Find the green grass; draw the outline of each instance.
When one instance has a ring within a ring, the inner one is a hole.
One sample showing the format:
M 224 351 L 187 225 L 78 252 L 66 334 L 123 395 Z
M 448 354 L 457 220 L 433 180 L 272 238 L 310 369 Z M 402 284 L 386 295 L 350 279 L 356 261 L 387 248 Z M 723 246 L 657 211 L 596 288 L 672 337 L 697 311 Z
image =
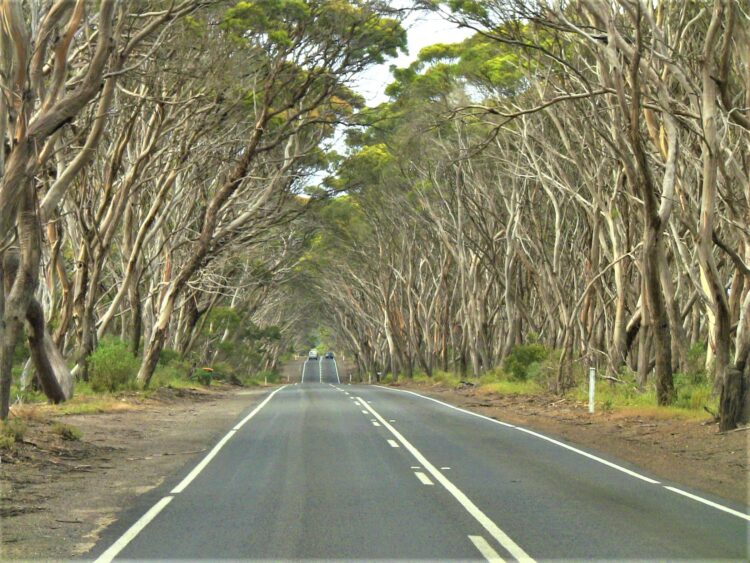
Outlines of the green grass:
M 658 406 L 654 386 L 650 385 L 643 390 L 637 390 L 634 373 L 625 372 L 618 375 L 627 382 L 612 384 L 606 381 L 597 380 L 595 407 L 597 412 L 619 413 L 628 416 L 646 416 L 656 418 L 673 418 L 695 420 L 705 419 L 707 415 L 705 407 L 715 413 L 717 409 L 717 399 L 712 396 L 711 384 L 694 375 L 675 374 L 676 397 L 672 405 L 665 407 Z M 527 379 L 520 379 L 498 367 L 487 371 L 477 380 L 471 380 L 478 383 L 478 393 L 519 396 L 534 396 L 548 393 L 549 366 L 555 363 L 554 357 L 530 364 L 527 374 Z M 441 385 L 457 388 L 461 380 L 458 374 L 436 371 L 432 378 L 421 372 L 414 374 L 412 381 L 419 384 L 430 385 Z M 582 382 L 566 393 L 566 397 L 571 398 L 580 403 L 588 403 L 588 383 L 580 372 L 578 379 Z
M 51 427 L 51 432 L 60 436 L 63 440 L 74 441 L 79 441 L 82 437 L 83 434 L 81 430 L 73 426 L 69 425 L 59 422 L 55 422 Z
M 96 414 L 122 410 L 129 410 L 133 409 L 133 405 L 120 400 L 111 395 L 107 395 L 99 397 L 75 397 L 70 401 L 54 407 L 54 414 L 65 415 L 90 414 Z
M 520 396 L 540 394 L 543 390 L 536 382 L 532 381 L 501 380 L 489 383 L 481 384 L 479 388 L 479 393 L 494 393 L 502 395 L 518 395 Z
M 26 422 L 22 419 L 14 417 L 4 421 L 0 421 L 0 449 L 10 450 L 14 448 L 16 442 L 21 442 L 27 430 Z
M 461 381 L 461 377 L 457 374 L 440 370 L 434 370 L 432 377 L 421 371 L 415 371 L 412 376 L 411 381 L 415 383 L 430 385 L 442 385 L 453 388 L 458 387 Z M 390 374 L 381 380 L 381 382 L 388 383 L 392 382 L 392 377 Z M 398 378 L 407 381 L 410 379 L 403 374 Z

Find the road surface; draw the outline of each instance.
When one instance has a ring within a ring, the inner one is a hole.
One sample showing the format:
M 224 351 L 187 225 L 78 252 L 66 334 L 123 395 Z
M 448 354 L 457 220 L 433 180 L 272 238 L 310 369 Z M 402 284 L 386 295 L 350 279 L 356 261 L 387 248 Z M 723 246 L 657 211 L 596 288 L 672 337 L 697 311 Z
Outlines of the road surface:
M 666 482 L 617 460 L 607 459 L 520 427 L 506 425 L 409 392 L 378 387 L 341 384 L 334 360 L 306 361 L 300 382 L 276 390 L 241 419 L 207 456 L 146 497 L 108 529 L 89 557 L 105 561 L 113 559 L 345 559 L 522 560 L 573 559 L 748 559 L 748 509 Z

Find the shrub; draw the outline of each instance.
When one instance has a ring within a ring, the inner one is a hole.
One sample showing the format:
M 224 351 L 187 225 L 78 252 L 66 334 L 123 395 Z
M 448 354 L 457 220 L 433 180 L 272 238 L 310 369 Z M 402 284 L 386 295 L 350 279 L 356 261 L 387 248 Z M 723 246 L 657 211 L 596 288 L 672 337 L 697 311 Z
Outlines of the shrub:
M 104 340 L 88 360 L 89 370 L 89 381 L 93 390 L 97 392 L 113 392 L 123 388 L 134 387 L 135 379 L 139 366 L 139 362 L 128 349 L 127 344 L 115 339 L 110 340 Z
M 259 381 L 266 381 L 269 383 L 277 383 L 280 377 L 278 373 L 273 371 L 261 371 L 256 376 Z
M 415 371 L 412 377 L 412 381 L 416 383 L 428 383 L 431 381 L 431 377 L 426 374 L 426 373 L 419 371 Z
M 540 344 L 529 344 L 516 346 L 503 362 L 503 369 L 512 375 L 512 377 L 518 380 L 525 381 L 529 376 L 529 369 L 533 364 L 538 363 L 546 359 L 549 354 L 549 350 L 544 346 Z
M 21 418 L 14 418 L 4 421 L 0 421 L 0 449 L 12 449 L 16 442 L 21 442 L 27 429 L 27 425 Z
M 63 440 L 74 441 L 79 441 L 82 437 L 82 431 L 78 428 L 59 422 L 57 422 L 52 425 L 51 430 L 53 433 L 59 435 Z
M 180 353 L 173 349 L 166 348 L 161 351 L 158 360 L 158 365 L 167 366 L 173 362 L 181 359 Z
M 706 383 L 708 379 L 705 368 L 707 349 L 705 344 L 701 342 L 698 342 L 689 349 L 687 357 L 687 364 L 685 367 L 685 375 L 687 376 L 691 383 L 696 384 Z
M 432 379 L 434 383 L 442 384 L 446 386 L 453 387 L 458 387 L 461 380 L 459 375 L 454 373 L 440 370 L 434 370 Z
M 685 385 L 677 388 L 677 397 L 673 406 L 693 410 L 702 410 L 704 406 L 710 405 L 713 400 L 711 389 L 709 385 Z
M 186 360 L 181 359 L 177 356 L 164 365 L 158 365 L 155 371 L 150 385 L 152 388 L 178 385 L 182 382 L 186 382 L 191 380 L 192 365 Z

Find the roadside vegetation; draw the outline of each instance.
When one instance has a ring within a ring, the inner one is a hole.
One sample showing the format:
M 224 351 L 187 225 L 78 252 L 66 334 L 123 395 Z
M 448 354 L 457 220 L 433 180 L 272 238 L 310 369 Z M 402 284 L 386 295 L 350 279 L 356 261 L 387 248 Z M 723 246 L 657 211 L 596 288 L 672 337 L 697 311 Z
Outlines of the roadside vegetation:
M 624 367 L 616 376 L 598 374 L 596 381 L 595 412 L 617 412 L 663 418 L 671 417 L 704 420 L 716 418 L 719 401 L 712 392 L 712 386 L 703 366 L 705 361 L 705 349 L 700 345 L 695 345 L 690 352 L 693 369 L 686 373 L 676 373 L 674 377 L 677 396 L 672 404 L 667 407 L 658 407 L 656 399 L 655 385 L 638 386 L 637 374 Z M 479 395 L 520 396 L 548 396 L 550 401 L 555 402 L 554 381 L 560 353 L 537 344 L 517 346 L 509 355 L 502 366 L 487 371 L 478 378 L 467 377 L 455 372 L 434 371 L 431 376 L 419 371 L 414 372 L 411 377 L 394 378 L 390 373 L 381 380 L 386 384 L 398 384 L 403 381 L 427 387 L 442 387 L 452 389 L 471 389 Z M 572 373 L 574 383 L 562 396 L 584 405 L 588 405 L 588 371 L 582 365 Z

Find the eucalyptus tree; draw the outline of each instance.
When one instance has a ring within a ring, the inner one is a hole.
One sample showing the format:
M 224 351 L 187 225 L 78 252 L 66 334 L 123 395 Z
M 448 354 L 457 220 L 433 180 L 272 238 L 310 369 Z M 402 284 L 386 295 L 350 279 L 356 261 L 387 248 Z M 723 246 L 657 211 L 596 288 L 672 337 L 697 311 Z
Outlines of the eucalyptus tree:
M 674 294 L 675 282 L 693 285 L 706 318 L 710 365 L 721 400 L 721 428 L 728 428 L 747 417 L 748 375 L 743 330 L 736 331 L 734 364 L 729 362 L 732 325 L 743 326 L 744 316 L 747 234 L 737 223 L 737 213 L 748 208 L 746 195 L 736 187 L 748 185 L 740 162 L 747 160 L 747 73 L 741 70 L 747 59 L 746 48 L 748 18 L 737 3 L 718 0 L 703 3 L 633 2 L 626 0 L 609 3 L 583 1 L 569 5 L 540 1 L 490 2 L 424 2 L 483 36 L 540 61 L 550 72 L 537 78 L 540 100 L 522 111 L 528 114 L 572 104 L 576 99 L 608 99 L 609 149 L 618 166 L 623 184 L 638 203 L 634 208 L 642 234 L 638 257 L 641 287 L 636 324 L 640 330 L 645 372 L 654 362 L 659 400 L 663 405 L 672 399 L 672 349 L 684 356 L 684 347 L 671 343 L 674 338 L 685 340 L 680 308 Z M 496 102 L 481 108 L 495 115 L 509 115 L 515 111 Z M 698 251 L 691 257 L 683 245 L 685 237 L 693 241 Z M 687 269 L 687 275 L 671 272 L 670 261 Z M 670 260 L 667 235 L 680 255 Z M 652 343 L 653 354 L 643 349 Z M 732 294 L 726 294 L 730 279 Z M 567 121 L 568 130 L 576 123 Z M 692 271 L 697 264 L 699 277 Z
M 59 401 L 71 396 L 74 384 L 62 361 L 38 361 L 56 352 L 33 302 L 40 270 L 42 222 L 54 219 L 56 207 L 72 180 L 90 159 L 90 152 L 100 139 L 115 83 L 128 69 L 125 64 L 138 54 L 144 43 L 176 19 L 189 13 L 202 4 L 199 0 L 142 3 L 138 6 L 106 0 L 92 6 L 84 0 L 52 2 L 3 2 L 0 6 L 2 21 L 0 28 L 0 58 L 3 95 L 0 99 L 0 133 L 9 149 L 0 157 L 0 231 L 5 287 L 0 296 L 0 418 L 7 418 L 11 374 L 12 354 L 26 318 L 32 323 L 34 336 L 30 342 L 42 386 L 51 400 Z M 58 161 L 53 165 L 68 132 L 76 130 L 76 120 L 99 96 L 97 113 L 78 155 L 68 163 Z M 134 11 L 142 12 L 143 17 L 134 17 Z
M 395 19 L 387 17 L 386 6 L 374 2 L 346 3 L 326 1 L 307 3 L 282 1 L 278 2 L 240 2 L 223 14 L 222 32 L 230 35 L 235 45 L 233 60 L 242 61 L 244 76 L 238 76 L 236 92 L 244 101 L 245 117 L 236 125 L 237 143 L 222 148 L 224 163 L 204 186 L 205 201 L 195 230 L 199 233 L 183 247 L 184 258 L 164 291 L 146 347 L 138 379 L 142 385 L 148 385 L 165 342 L 176 301 L 185 285 L 225 247 L 227 241 L 243 236 L 255 226 L 262 228 L 283 208 L 273 204 L 294 186 L 294 173 L 315 150 L 319 142 L 332 132 L 332 126 L 350 106 L 345 82 L 372 63 L 382 61 L 385 54 L 394 54 L 404 43 L 404 33 Z
M 660 405 L 675 399 L 673 372 L 687 369 L 689 344 L 708 342 L 707 363 L 720 399 L 721 428 L 728 429 L 748 417 L 747 246 L 747 91 L 747 15 L 733 2 L 682 3 L 617 1 L 569 3 L 489 0 L 452 2 L 426 1 L 421 4 L 478 33 L 462 44 L 428 46 L 410 67 L 394 71 L 395 82 L 387 89 L 392 101 L 370 112 L 371 124 L 350 135 L 352 152 L 330 185 L 349 192 L 367 233 L 349 242 L 336 266 L 346 272 L 333 283 L 320 282 L 338 300 L 342 339 L 372 342 L 372 362 L 387 349 L 387 364 L 408 373 L 416 361 L 429 373 L 435 358 L 421 360 L 415 349 L 439 356 L 450 349 L 455 368 L 478 374 L 498 363 L 518 344 L 539 340 L 561 351 L 555 386 L 560 392 L 568 385 L 573 362 L 604 365 L 614 379 L 627 363 L 644 387 L 652 378 Z

